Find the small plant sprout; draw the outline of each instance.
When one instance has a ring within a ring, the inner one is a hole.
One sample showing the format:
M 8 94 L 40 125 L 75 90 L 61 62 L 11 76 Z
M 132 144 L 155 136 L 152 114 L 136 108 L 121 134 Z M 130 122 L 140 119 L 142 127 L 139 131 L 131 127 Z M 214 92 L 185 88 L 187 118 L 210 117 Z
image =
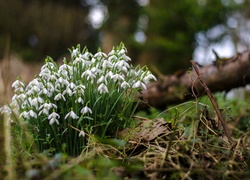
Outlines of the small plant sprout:
M 113 48 L 111 52 L 107 55 L 99 49 L 97 53 L 93 55 L 85 48 L 81 51 L 80 44 L 70 50 L 71 58 L 59 67 L 50 57 L 47 57 L 44 64 L 41 68 L 40 73 L 26 86 L 19 77 L 13 84 L 15 94 L 12 99 L 12 104 L 14 104 L 20 115 L 29 125 L 30 129 L 34 136 L 35 141 L 40 151 L 46 150 L 50 150 L 54 153 L 63 151 L 73 156 L 80 154 L 88 141 L 85 134 L 89 134 L 97 136 L 100 138 L 114 137 L 117 132 L 123 128 L 127 127 L 131 124 L 133 115 L 138 103 L 135 103 L 136 94 L 141 90 L 147 88 L 146 84 L 156 79 L 146 67 L 134 67 L 129 64 L 130 58 L 126 55 L 127 51 L 124 45 L 120 44 L 119 46 Z M 34 129 L 40 130 L 38 134 Z M 5 108 L 1 111 L 7 111 Z

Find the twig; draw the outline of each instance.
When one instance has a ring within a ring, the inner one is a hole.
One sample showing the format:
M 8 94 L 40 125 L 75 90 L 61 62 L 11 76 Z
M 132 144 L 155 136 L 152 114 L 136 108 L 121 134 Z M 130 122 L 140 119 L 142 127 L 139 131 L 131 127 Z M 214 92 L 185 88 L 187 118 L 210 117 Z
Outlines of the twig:
M 235 143 L 234 142 L 229 131 L 227 124 L 224 120 L 220 111 L 218 104 L 215 99 L 208 87 L 203 80 L 202 75 L 200 73 L 198 68 L 196 64 L 192 59 L 191 61 L 192 65 L 196 73 L 201 84 L 204 88 L 213 106 L 215 110 L 219 120 L 222 125 L 223 128 L 226 136 L 231 144 Z

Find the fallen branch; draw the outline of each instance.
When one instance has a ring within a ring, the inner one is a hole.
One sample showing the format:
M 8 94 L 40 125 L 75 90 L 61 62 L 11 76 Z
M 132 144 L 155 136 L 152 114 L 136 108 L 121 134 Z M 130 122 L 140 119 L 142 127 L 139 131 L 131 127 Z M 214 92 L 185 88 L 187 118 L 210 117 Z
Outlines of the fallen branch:
M 187 100 L 204 95 L 205 90 L 201 83 L 195 80 L 198 78 L 197 74 L 194 69 L 190 71 L 185 71 L 181 73 L 177 73 L 173 75 L 160 77 L 157 82 L 153 82 L 149 84 L 147 90 L 143 90 L 140 98 L 144 100 L 139 104 L 139 110 L 147 110 L 151 106 L 160 109 L 165 109 L 168 105 L 180 103 Z M 218 67 L 213 64 L 199 68 L 200 73 L 203 75 L 203 80 L 212 93 L 220 91 L 228 91 L 234 88 L 243 87 L 250 83 L 250 49 L 242 53 L 239 53 L 231 58 L 226 60 Z
M 234 142 L 232 138 L 227 125 L 223 118 L 223 117 L 220 110 L 217 102 L 204 81 L 201 73 L 200 73 L 196 63 L 192 60 L 191 62 L 193 67 L 195 71 L 198 76 L 198 78 L 201 84 L 204 88 L 214 108 L 220 122 L 224 130 L 225 134 L 231 144 L 232 143 Z

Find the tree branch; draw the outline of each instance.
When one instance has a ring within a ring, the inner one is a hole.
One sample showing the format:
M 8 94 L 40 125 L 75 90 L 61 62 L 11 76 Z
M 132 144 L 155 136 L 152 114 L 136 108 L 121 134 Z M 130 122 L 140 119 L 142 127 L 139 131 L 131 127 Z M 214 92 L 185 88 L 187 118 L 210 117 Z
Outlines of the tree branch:
M 195 71 L 198 76 L 199 81 L 204 88 L 214 108 L 220 122 L 221 123 L 224 130 L 225 134 L 228 139 L 230 143 L 233 143 L 234 142 L 232 138 L 227 125 L 225 121 L 224 120 L 219 108 L 218 104 L 206 84 L 203 80 L 202 74 L 200 74 L 199 70 L 196 63 L 192 60 L 191 62 L 193 67 Z
M 198 78 L 197 74 L 194 69 L 186 72 L 178 73 L 168 76 L 161 77 L 157 82 L 153 82 L 149 84 L 147 89 L 143 90 L 140 98 L 144 100 L 139 104 L 138 110 L 147 110 L 151 106 L 160 109 L 165 109 L 169 105 L 178 103 L 194 98 L 194 96 L 200 97 L 204 94 L 205 90 L 201 83 L 195 80 Z M 203 75 L 203 80 L 212 93 L 219 91 L 228 91 L 234 88 L 243 87 L 250 83 L 250 49 L 242 53 L 239 53 L 231 58 L 224 61 L 220 67 L 213 65 L 204 66 L 199 68 L 199 72 Z

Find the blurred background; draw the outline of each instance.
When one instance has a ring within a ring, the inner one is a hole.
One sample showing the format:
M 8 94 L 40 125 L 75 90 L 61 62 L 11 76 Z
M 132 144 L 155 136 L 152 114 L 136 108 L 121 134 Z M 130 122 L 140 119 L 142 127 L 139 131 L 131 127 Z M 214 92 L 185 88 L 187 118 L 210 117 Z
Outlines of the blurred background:
M 164 74 L 171 74 L 176 71 L 182 69 L 186 69 L 190 67 L 190 60 L 193 59 L 203 65 L 211 63 L 215 58 L 212 48 L 222 57 L 229 57 L 248 48 L 250 44 L 250 0 L 164 0 L 130 0 L 126 1 L 122 0 L 11 0 L 6 1 L 0 0 L 0 65 L 1 69 L 0 78 L 0 94 L 4 94 L 1 99 L 8 97 L 7 93 L 11 92 L 11 85 L 17 76 L 21 76 L 26 82 L 33 78 L 39 71 L 40 67 L 47 55 L 50 56 L 56 61 L 60 61 L 69 55 L 68 48 L 81 44 L 81 47 L 87 46 L 90 52 L 95 53 L 100 46 L 104 52 L 108 53 L 111 49 L 122 41 L 127 48 L 133 64 L 147 65 L 150 67 L 155 67 Z

